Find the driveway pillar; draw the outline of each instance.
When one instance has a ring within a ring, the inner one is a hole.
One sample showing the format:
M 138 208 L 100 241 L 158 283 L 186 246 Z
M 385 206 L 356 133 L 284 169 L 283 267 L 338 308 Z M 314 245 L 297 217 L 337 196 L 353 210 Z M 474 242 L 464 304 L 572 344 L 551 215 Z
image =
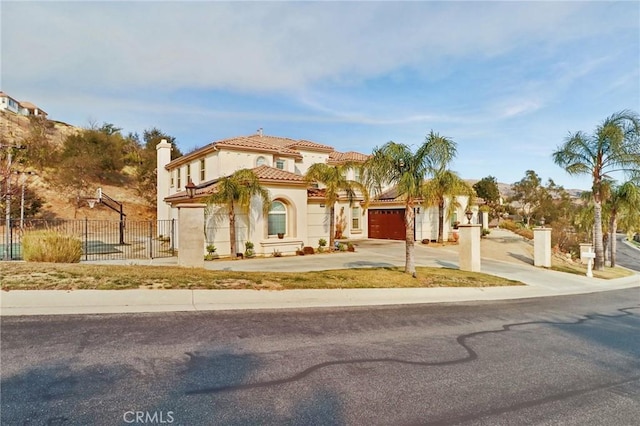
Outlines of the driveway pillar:
M 481 233 L 481 229 L 482 225 L 476 224 L 469 224 L 465 225 L 459 225 L 459 243 L 460 247 L 459 254 L 459 262 L 460 270 L 466 271 L 477 272 L 481 272 L 481 253 L 480 249 Z
M 204 232 L 204 209 L 207 204 L 197 203 L 178 204 L 178 266 L 204 268 L 205 237 Z
M 533 229 L 534 237 L 534 266 L 539 266 L 547 268 L 551 268 L 551 228 L 545 228 L 542 227 Z

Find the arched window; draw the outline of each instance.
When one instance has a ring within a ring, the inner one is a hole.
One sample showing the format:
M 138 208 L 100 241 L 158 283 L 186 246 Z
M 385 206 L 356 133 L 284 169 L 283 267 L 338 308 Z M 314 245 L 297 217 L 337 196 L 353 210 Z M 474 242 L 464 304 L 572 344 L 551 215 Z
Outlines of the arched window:
M 268 214 L 268 235 L 286 234 L 287 224 L 287 215 L 286 206 L 280 201 L 273 201 L 270 210 Z
M 256 159 L 256 166 L 266 165 L 266 158 L 263 156 L 261 156 Z

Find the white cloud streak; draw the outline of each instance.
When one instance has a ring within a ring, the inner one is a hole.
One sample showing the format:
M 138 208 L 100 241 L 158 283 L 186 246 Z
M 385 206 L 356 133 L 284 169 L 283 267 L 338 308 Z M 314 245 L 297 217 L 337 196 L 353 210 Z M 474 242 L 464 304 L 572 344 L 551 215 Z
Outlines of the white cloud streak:
M 115 91 L 127 91 L 135 88 L 160 86 L 165 89 L 196 88 L 228 89 L 236 91 L 298 91 L 322 81 L 348 85 L 404 67 L 419 69 L 428 78 L 431 72 L 442 72 L 448 62 L 470 55 L 491 57 L 530 43 L 557 44 L 599 31 L 611 31 L 611 26 L 596 25 L 604 9 L 583 3 L 497 3 L 489 2 L 467 3 L 270 3 L 150 2 L 78 3 L 5 3 L 2 15 L 3 49 L 3 77 L 6 82 L 51 84 L 52 80 L 80 89 L 100 87 Z M 633 26 L 633 16 L 620 15 L 613 23 L 616 28 Z

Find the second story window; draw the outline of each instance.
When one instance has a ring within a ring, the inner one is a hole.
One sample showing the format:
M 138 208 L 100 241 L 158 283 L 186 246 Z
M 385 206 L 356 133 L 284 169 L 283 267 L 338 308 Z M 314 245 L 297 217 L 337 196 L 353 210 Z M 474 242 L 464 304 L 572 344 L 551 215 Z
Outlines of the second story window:
M 200 160 L 200 180 L 201 182 L 205 181 L 206 174 L 205 165 L 205 160 L 204 158 Z
M 186 178 L 187 184 L 191 178 L 191 164 L 187 164 L 186 171 Z
M 285 162 L 285 161 L 281 159 L 277 159 L 279 160 L 276 160 L 276 168 L 283 170 L 284 170 Z
M 170 187 L 174 187 L 175 183 L 175 170 L 172 170 L 170 173 Z
M 266 165 L 266 158 L 263 156 L 259 156 L 256 160 L 256 166 Z
M 182 188 L 181 175 L 181 170 L 179 167 L 177 170 L 176 168 L 177 182 L 177 189 L 180 190 L 181 186 Z

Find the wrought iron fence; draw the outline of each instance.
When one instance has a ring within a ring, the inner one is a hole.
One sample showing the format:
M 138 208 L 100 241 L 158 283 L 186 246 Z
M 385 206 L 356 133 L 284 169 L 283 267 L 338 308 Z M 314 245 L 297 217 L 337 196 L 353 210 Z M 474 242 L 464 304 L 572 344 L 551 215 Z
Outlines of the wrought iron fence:
M 176 255 L 175 240 L 177 233 L 176 220 L 124 221 L 88 220 L 25 220 L 22 227 L 19 219 L 12 219 L 8 231 L 4 220 L 0 225 L 0 259 L 9 260 L 23 260 L 22 238 L 26 233 L 41 230 L 49 230 L 77 237 L 82 243 L 83 251 L 82 260 L 100 260 L 131 259 L 171 257 Z

